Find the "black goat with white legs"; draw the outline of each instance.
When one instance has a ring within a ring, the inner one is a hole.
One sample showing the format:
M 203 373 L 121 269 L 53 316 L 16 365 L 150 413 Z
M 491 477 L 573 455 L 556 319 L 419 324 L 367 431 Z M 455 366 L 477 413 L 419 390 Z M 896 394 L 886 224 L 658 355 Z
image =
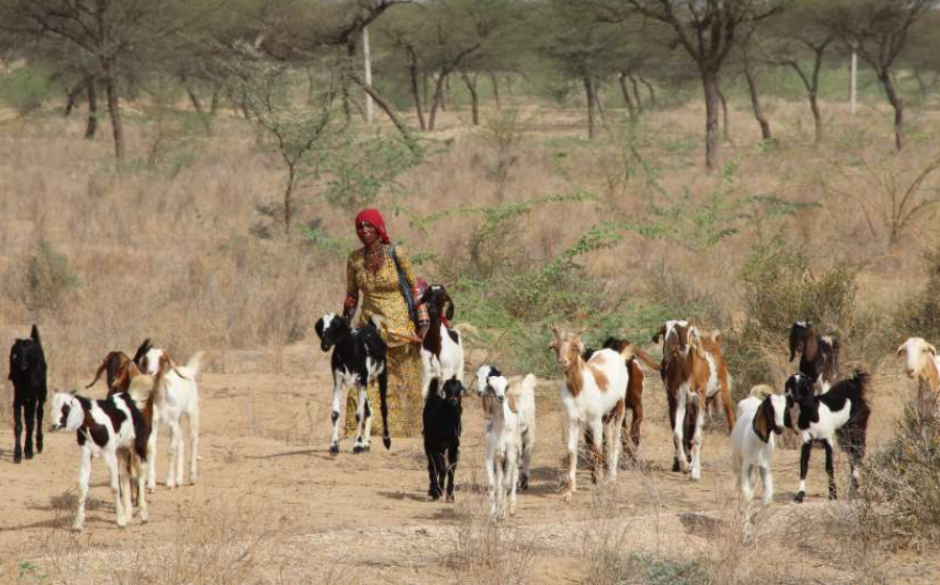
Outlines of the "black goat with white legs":
M 380 406 L 383 424 L 383 441 L 386 449 L 390 449 L 391 441 L 388 420 L 387 392 L 388 388 L 387 357 L 387 346 L 380 333 L 376 317 L 365 327 L 351 328 L 346 319 L 329 312 L 316 322 L 316 331 L 321 341 L 321 348 L 325 352 L 333 348 L 331 362 L 334 384 L 331 418 L 333 429 L 330 451 L 333 455 L 339 454 L 339 424 L 341 401 L 345 402 L 349 387 L 355 386 L 358 390 L 357 410 L 356 414 L 357 432 L 354 448 L 356 454 L 370 451 L 372 411 L 367 394 L 367 386 L 376 380 L 379 386 Z
M 459 450 L 461 430 L 462 404 L 462 396 L 465 390 L 459 379 L 453 377 L 442 384 L 440 378 L 432 379 L 428 391 L 423 412 L 424 447 L 428 463 L 429 481 L 428 495 L 436 502 L 444 492 L 446 479 L 446 501 L 454 502 L 454 477 L 459 458 Z
M 791 363 L 799 353 L 800 357 L 799 371 L 809 377 L 816 386 L 818 394 L 828 391 L 838 375 L 838 363 L 840 348 L 840 341 L 830 336 L 823 336 L 817 335 L 812 322 L 798 321 L 791 326 L 789 342 L 790 358 Z
M 802 440 L 799 490 L 795 498 L 795 502 L 803 502 L 806 494 L 806 479 L 813 440 L 822 443 L 826 453 L 826 469 L 829 480 L 829 499 L 836 499 L 833 463 L 833 443 L 836 438 L 840 447 L 849 457 L 851 468 L 851 484 L 853 490 L 857 488 L 859 468 L 865 455 L 868 420 L 871 412 L 865 397 L 871 377 L 866 373 L 857 369 L 853 377 L 836 383 L 824 394 L 816 395 L 813 382 L 806 374 L 799 373 L 792 376 L 786 381 L 785 392 L 787 400 L 787 408 L 785 424 L 800 434 Z
M 21 435 L 23 431 L 23 417 L 26 425 L 25 450 L 25 459 L 32 459 L 34 455 L 33 442 L 34 428 L 36 452 L 41 453 L 43 449 L 43 437 L 42 422 L 47 393 L 47 367 L 37 325 L 33 325 L 29 339 L 17 339 L 11 349 L 9 364 L 9 378 L 14 388 L 14 433 L 15 437 L 14 462 L 21 463 L 24 453 L 21 443 Z

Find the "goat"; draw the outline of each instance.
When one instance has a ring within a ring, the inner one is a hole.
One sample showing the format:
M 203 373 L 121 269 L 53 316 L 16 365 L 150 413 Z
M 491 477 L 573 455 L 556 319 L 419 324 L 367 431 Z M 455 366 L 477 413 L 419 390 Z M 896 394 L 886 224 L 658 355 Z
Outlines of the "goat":
M 518 445 L 518 489 L 528 489 L 536 437 L 535 393 L 536 377 L 532 374 L 522 377 L 507 378 L 495 368 L 486 364 L 477 370 L 477 394 L 481 397 L 486 424 L 484 429 L 486 449 L 485 464 L 488 474 L 495 466 L 494 460 L 506 457 L 506 445 L 510 442 Z M 494 490 L 502 487 L 494 487 L 494 479 L 490 475 L 491 499 Z M 502 471 L 500 471 L 500 478 L 495 481 L 495 486 L 503 486 Z M 504 400 L 511 412 L 507 414 L 502 412 Z M 513 506 L 515 505 L 515 486 L 512 490 Z M 516 465 L 505 462 L 504 466 L 508 474 L 508 466 Z
M 90 482 L 92 457 L 102 457 L 110 471 L 110 487 L 115 500 L 117 526 L 124 528 L 132 514 L 130 480 L 132 467 L 136 468 L 138 503 L 141 522 L 147 523 L 149 516 L 145 493 L 147 446 L 151 429 L 147 425 L 148 416 L 141 412 L 127 393 L 117 393 L 103 400 L 93 400 L 76 395 L 74 390 L 70 392 L 56 392 L 53 396 L 51 411 L 52 429 L 76 432 L 78 444 L 81 448 L 82 456 L 79 474 L 79 493 L 77 513 L 73 525 L 74 530 L 81 531 L 84 526 L 86 500 Z M 153 390 L 144 408 L 152 412 L 157 391 Z M 123 451 L 128 451 L 126 462 L 128 467 L 123 475 L 119 459 Z
M 698 481 L 701 477 L 701 457 L 703 438 L 704 415 L 708 399 L 720 395 L 724 408 L 729 434 L 734 427 L 735 417 L 730 398 L 730 378 L 720 345 L 720 332 L 714 331 L 706 335 L 686 321 L 671 321 L 666 323 L 653 339 L 663 338 L 664 354 L 661 374 L 665 384 L 670 408 L 675 447 L 674 467 L 684 472 L 691 470 L 691 481 Z M 689 447 L 688 436 L 691 431 L 691 463 L 686 456 L 686 451 Z
M 169 460 L 166 484 L 171 489 L 183 485 L 183 471 L 185 459 L 185 443 L 180 419 L 184 416 L 188 419 L 191 449 L 190 484 L 196 484 L 198 475 L 200 412 L 198 390 L 196 378 L 201 368 L 204 352 L 196 352 L 184 366 L 178 366 L 162 348 L 150 348 L 140 360 L 143 373 L 156 378 L 164 362 L 170 366 L 160 385 L 166 399 L 158 402 L 155 417 L 159 422 L 170 427 L 171 435 L 168 448 Z M 151 444 L 155 447 L 158 425 L 154 424 L 151 436 Z M 152 491 L 155 481 L 153 466 L 147 483 Z
M 464 373 L 464 352 L 460 331 L 456 328 L 450 328 L 445 323 L 449 323 L 454 318 L 454 304 L 443 286 L 439 285 L 431 285 L 422 294 L 416 303 L 426 305 L 430 323 L 421 345 L 420 356 L 422 367 L 422 398 L 426 400 L 431 382 L 435 378 L 447 380 L 455 376 L 462 381 Z
M 102 375 L 106 375 L 106 382 L 108 389 L 108 396 L 121 392 L 127 392 L 133 379 L 142 374 L 142 361 L 147 352 L 153 347 L 150 339 L 146 338 L 138 348 L 133 359 L 119 351 L 113 351 L 108 353 L 99 367 L 92 382 L 87 385 L 84 389 L 90 389 L 101 379 Z
M 797 354 L 800 354 L 799 371 L 813 380 L 818 393 L 826 393 L 838 375 L 838 361 L 841 345 L 838 340 L 830 336 L 820 336 L 815 333 L 813 323 L 804 321 L 797 321 L 792 325 L 789 338 L 790 362 L 794 360 Z
M 584 349 L 580 334 L 562 334 L 557 328 L 553 328 L 554 340 L 549 349 L 554 351 L 558 365 L 565 373 L 566 381 L 560 394 L 566 417 L 567 464 L 568 470 L 565 500 L 570 501 L 576 489 L 577 450 L 581 426 L 591 429 L 590 439 L 593 457 L 592 482 L 597 483 L 603 457 L 599 439 L 603 438 L 604 419 L 610 413 L 607 438 L 608 472 L 611 480 L 616 478 L 620 453 L 621 429 L 625 415 L 625 401 L 629 378 L 627 360 L 632 357 L 632 348 L 626 348 L 623 353 L 610 349 L 597 350 L 586 362 L 582 357 Z
M 799 490 L 794 499 L 797 503 L 803 503 L 806 493 L 806 478 L 813 441 L 821 442 L 826 452 L 826 469 L 829 480 L 829 499 L 837 499 L 833 467 L 833 439 L 837 438 L 841 449 L 848 454 L 851 468 L 851 490 L 857 489 L 859 468 L 865 455 L 867 427 L 871 411 L 865 397 L 871 376 L 860 370 L 856 370 L 853 377 L 836 383 L 824 394 L 816 395 L 813 380 L 803 373 L 794 374 L 786 382 L 787 411 L 786 424 L 801 435 L 802 444 L 801 451 Z
M 483 411 L 488 421 L 484 439 L 484 465 L 489 485 L 490 518 L 504 517 L 506 513 L 507 490 L 509 499 L 508 510 L 510 515 L 514 515 L 517 498 L 518 477 L 519 473 L 518 465 L 521 452 L 521 439 L 519 415 L 515 397 L 507 394 L 508 379 L 500 375 L 492 375 L 487 378 L 482 397 Z
M 462 396 L 465 390 L 459 378 L 453 377 L 442 384 L 439 378 L 432 378 L 423 411 L 423 424 L 424 446 L 428 464 L 429 482 L 428 496 L 437 501 L 443 494 L 446 486 L 446 502 L 454 502 L 454 479 L 459 457 L 462 409 Z
M 28 461 L 34 457 L 33 436 L 35 427 L 35 446 L 38 453 L 43 452 L 43 437 L 42 422 L 47 393 L 47 367 L 38 329 L 34 323 L 29 339 L 16 339 L 10 351 L 8 379 L 12 382 L 14 389 L 14 445 L 13 462 L 20 464 L 24 454 L 21 442 L 24 413 L 26 426 L 25 447 L 25 456 Z
M 940 396 L 940 363 L 935 346 L 918 337 L 913 337 L 906 340 L 897 350 L 898 358 L 905 358 L 905 370 L 908 378 L 917 381 L 917 396 L 921 404 L 934 404 Z
M 771 468 L 771 462 L 775 447 L 774 434 L 782 434 L 784 425 L 787 401 L 783 395 L 774 394 L 772 388 L 765 386 L 755 386 L 747 398 L 740 401 L 737 406 L 737 420 L 732 432 L 731 439 L 734 470 L 739 473 L 739 486 L 745 501 L 750 502 L 754 495 L 753 475 L 756 467 L 759 472 L 763 488 L 763 500 L 764 504 L 772 502 L 774 489 Z
M 386 449 L 390 449 L 391 441 L 388 420 L 387 392 L 388 388 L 387 357 L 387 347 L 380 333 L 380 319 L 376 317 L 365 327 L 353 329 L 345 319 L 329 312 L 317 321 L 316 332 L 321 341 L 321 349 L 325 352 L 335 347 L 331 357 L 331 366 L 334 384 L 331 415 L 332 426 L 331 455 L 339 454 L 339 421 L 341 404 L 345 403 L 349 388 L 353 386 L 358 388 L 357 410 L 356 414 L 357 432 L 353 453 L 357 454 L 369 451 L 370 447 L 373 411 L 368 400 L 367 386 L 376 380 L 379 386 L 380 406 L 383 425 L 383 441 Z

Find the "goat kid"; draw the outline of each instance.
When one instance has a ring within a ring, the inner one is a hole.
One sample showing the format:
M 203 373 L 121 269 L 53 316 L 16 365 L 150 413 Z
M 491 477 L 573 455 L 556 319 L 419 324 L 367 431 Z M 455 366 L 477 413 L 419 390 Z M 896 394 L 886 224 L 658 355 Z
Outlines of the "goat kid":
M 813 380 L 818 393 L 824 393 L 828 391 L 838 375 L 838 359 L 841 346 L 838 340 L 830 336 L 820 336 L 815 333 L 813 322 L 797 321 L 791 327 L 789 339 L 790 363 L 800 354 L 799 371 Z
M 125 527 L 132 515 L 130 481 L 131 471 L 130 466 L 136 466 L 138 505 L 142 524 L 149 520 L 145 491 L 147 444 L 150 432 L 145 417 L 127 393 L 120 393 L 103 400 L 93 400 L 79 396 L 73 392 L 56 392 L 53 396 L 51 410 L 52 430 L 63 430 L 76 433 L 82 456 L 79 474 L 79 493 L 77 513 L 72 528 L 78 531 L 83 530 L 85 518 L 85 504 L 90 483 L 92 457 L 101 457 L 108 467 L 110 474 L 110 487 L 115 500 L 116 520 L 118 527 Z M 152 411 L 156 391 L 147 402 L 147 408 Z M 124 470 L 118 458 L 127 462 L 128 468 Z
M 357 430 L 353 453 L 357 454 L 370 451 L 373 412 L 367 393 L 368 385 L 377 381 L 379 386 L 380 406 L 383 425 L 383 444 L 390 450 L 391 440 L 388 419 L 387 392 L 388 387 L 387 358 L 387 346 L 380 334 L 381 321 L 376 315 L 366 327 L 353 329 L 345 319 L 330 312 L 317 321 L 316 332 L 321 341 L 321 349 L 325 352 L 332 350 L 331 363 L 334 384 L 331 415 L 332 435 L 330 450 L 331 455 L 339 454 L 339 431 L 340 407 L 345 401 L 350 387 L 356 387 L 358 391 L 357 410 L 356 414 Z
M 465 390 L 459 378 L 453 377 L 443 383 L 437 378 L 432 379 L 423 412 L 423 424 L 424 446 L 428 464 L 429 482 L 428 496 L 435 501 L 439 500 L 446 488 L 446 502 L 454 502 L 454 481 L 456 468 L 459 460 L 460 437 L 462 429 L 462 396 Z
M 897 350 L 897 356 L 905 360 L 905 371 L 908 378 L 916 381 L 918 401 L 922 404 L 936 404 L 940 396 L 940 363 L 935 346 L 918 337 L 913 337 L 906 340 Z
M 734 470 L 739 474 L 739 486 L 745 501 L 750 502 L 753 498 L 755 490 L 754 473 L 758 470 L 763 486 L 763 500 L 765 504 L 772 502 L 774 492 L 771 463 L 775 447 L 774 434 L 783 434 L 787 402 L 785 396 L 774 394 L 773 389 L 768 386 L 755 386 L 749 396 L 738 403 L 736 412 L 737 418 L 731 437 Z
M 842 450 L 848 454 L 851 468 L 851 485 L 853 490 L 857 489 L 859 468 L 865 455 L 867 428 L 870 412 L 865 396 L 870 380 L 870 375 L 857 369 L 853 377 L 836 383 L 824 394 L 816 395 L 813 380 L 805 374 L 796 373 L 786 381 L 785 390 L 787 402 L 786 425 L 799 433 L 802 439 L 799 490 L 794 499 L 797 503 L 803 503 L 806 493 L 806 480 L 813 440 L 822 443 L 826 454 L 826 469 L 829 480 L 829 499 L 837 499 L 833 462 L 833 443 L 836 438 Z
M 185 443 L 181 421 L 184 416 L 188 419 L 191 459 L 189 480 L 195 486 L 198 476 L 200 417 L 198 387 L 196 380 L 202 365 L 204 351 L 196 352 L 184 366 L 178 366 L 165 350 L 160 348 L 150 348 L 141 359 L 141 370 L 149 376 L 156 378 L 163 364 L 168 364 L 167 373 L 161 378 L 159 391 L 165 395 L 165 399 L 156 404 L 155 420 L 170 427 L 171 434 L 168 449 L 169 461 L 166 484 L 170 489 L 183 485 L 183 475 L 185 460 Z M 152 457 L 148 472 L 148 487 L 152 491 L 155 485 L 155 465 Z M 155 424 L 152 431 L 148 448 L 152 453 L 156 453 L 157 431 L 159 425 Z
M 520 467 L 518 488 L 524 490 L 528 489 L 531 472 L 531 466 L 534 455 L 536 440 L 536 417 L 535 390 L 537 379 L 533 374 L 529 374 L 524 377 L 516 376 L 507 378 L 493 366 L 485 365 L 479 368 L 476 375 L 478 395 L 483 399 L 490 384 L 490 378 L 506 380 L 506 395 L 512 398 L 519 421 L 520 447 Z M 491 418 L 487 411 L 488 404 L 484 400 L 485 433 L 488 432 Z
M 26 426 L 25 447 L 25 456 L 28 460 L 34 457 L 33 441 L 34 429 L 36 452 L 41 453 L 43 449 L 43 437 L 42 422 L 47 394 L 47 367 L 38 329 L 34 323 L 29 339 L 16 339 L 10 351 L 8 379 L 12 382 L 14 389 L 14 446 L 13 461 L 18 464 L 22 462 L 24 452 L 21 442 L 24 414 Z
M 608 473 L 611 480 L 616 478 L 620 453 L 622 425 L 625 415 L 625 400 L 629 379 L 627 360 L 633 357 L 630 347 L 620 353 L 612 349 L 604 349 L 594 352 L 589 361 L 583 359 L 584 348 L 580 334 L 561 333 L 557 328 L 553 328 L 555 338 L 550 347 L 554 352 L 559 366 L 565 374 L 566 381 L 560 394 L 566 417 L 567 464 L 568 470 L 565 500 L 570 501 L 576 489 L 577 450 L 581 428 L 590 428 L 593 460 L 592 481 L 597 482 L 604 456 L 603 452 L 608 454 Z M 606 448 L 602 450 L 600 442 L 604 437 L 603 430 L 607 426 Z M 604 424 L 606 416 L 609 424 Z
M 454 318 L 454 304 L 443 285 L 430 285 L 416 302 L 427 307 L 430 323 L 421 345 L 420 356 L 422 367 L 422 399 L 427 399 L 428 391 L 433 379 L 442 379 L 447 380 L 454 377 L 462 381 L 464 373 L 464 352 L 461 333 L 456 327 L 452 328 L 445 325 L 444 318 L 449 322 Z

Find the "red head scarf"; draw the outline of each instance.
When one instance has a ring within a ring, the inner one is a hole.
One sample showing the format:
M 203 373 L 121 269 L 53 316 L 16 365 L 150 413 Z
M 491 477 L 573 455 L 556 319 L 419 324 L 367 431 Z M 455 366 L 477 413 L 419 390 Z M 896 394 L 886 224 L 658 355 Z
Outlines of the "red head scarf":
M 370 208 L 361 211 L 355 218 L 355 223 L 356 229 L 363 221 L 370 224 L 377 230 L 381 243 L 388 245 L 391 243 L 387 230 L 384 218 L 378 210 Z

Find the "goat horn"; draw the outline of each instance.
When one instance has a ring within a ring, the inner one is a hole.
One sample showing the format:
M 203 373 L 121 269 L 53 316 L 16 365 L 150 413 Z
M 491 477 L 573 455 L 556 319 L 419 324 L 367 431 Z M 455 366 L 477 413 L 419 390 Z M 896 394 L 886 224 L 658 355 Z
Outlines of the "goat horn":
M 95 385 L 101 378 L 102 374 L 106 371 L 107 367 L 107 362 L 103 362 L 97 371 L 96 375 L 92 382 L 85 387 L 85 389 L 89 389 Z

